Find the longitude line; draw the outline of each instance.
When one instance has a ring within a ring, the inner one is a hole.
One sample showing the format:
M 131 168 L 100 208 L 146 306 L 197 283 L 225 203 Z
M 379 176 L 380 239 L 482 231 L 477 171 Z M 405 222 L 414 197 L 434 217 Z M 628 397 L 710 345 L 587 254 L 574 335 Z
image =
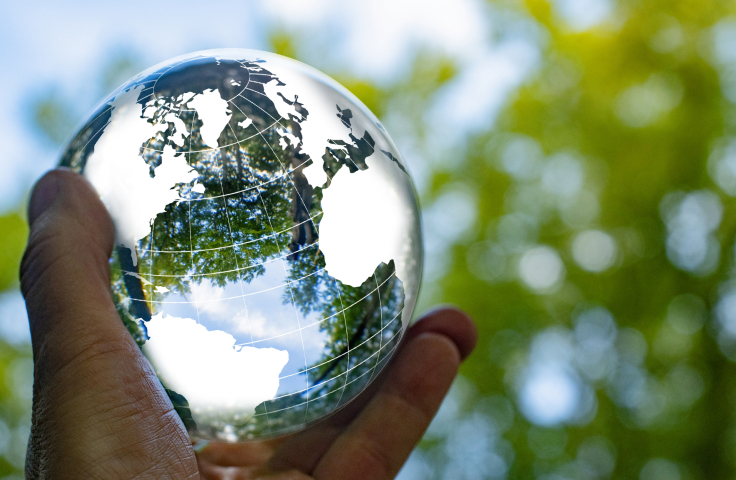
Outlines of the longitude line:
M 306 349 L 305 349 L 300 319 L 298 313 L 293 295 L 293 292 L 290 285 L 288 287 L 290 292 L 292 305 L 298 325 L 300 337 L 302 345 L 305 368 L 305 374 L 307 383 L 307 387 L 309 387 L 309 376 L 308 367 L 306 359 Z M 273 226 L 260 190 L 259 188 L 259 197 L 261 201 L 272 232 L 274 231 Z M 307 401 L 305 413 L 305 423 L 308 412 L 309 404 L 309 395 L 307 391 Z M 281 261 L 285 273 L 288 277 L 288 272 L 283 259 Z M 281 248 L 277 238 L 275 239 L 277 246 L 281 251 Z
M 380 358 L 380 351 L 382 350 L 383 342 L 382 344 L 383 334 L 383 328 L 381 328 L 380 332 L 381 334 L 379 342 L 379 355 L 377 355 L 376 363 L 372 369 L 371 376 L 363 389 L 364 391 L 372 380 L 375 374 Z M 379 301 L 379 310 L 381 321 L 381 326 L 383 327 L 383 317 L 382 312 L 383 308 L 379 285 L 375 274 L 375 272 L 373 276 L 377 287 L 376 291 Z
M 364 363 L 370 360 L 374 356 L 381 354 L 380 350 L 375 352 L 362 362 L 351 369 L 353 370 Z M 343 387 L 339 387 L 331 391 L 312 400 L 313 401 L 326 396 L 336 391 Z M 281 409 L 274 412 L 282 411 L 297 407 L 306 403 L 307 402 L 303 402 L 303 403 Z M 349 383 L 353 383 L 369 373 L 370 370 L 363 373 Z M 387 356 L 390 356 L 392 352 L 394 352 L 399 345 L 397 344 L 392 347 Z M 258 416 L 262 414 L 257 414 L 254 416 Z
M 344 375 L 345 375 L 345 379 L 340 396 L 335 404 L 333 411 L 337 409 L 343 396 L 348 383 L 349 372 L 350 366 L 350 337 L 347 325 L 347 322 L 345 314 L 345 309 L 341 294 L 339 287 L 337 290 L 342 309 L 342 314 L 344 323 L 346 339 L 347 351 L 346 349 L 347 357 L 347 364 Z M 333 282 L 337 282 L 336 278 Z
M 264 141 L 269 147 L 269 148 L 272 152 L 276 158 L 281 164 L 283 169 L 286 169 L 285 165 L 281 161 L 273 148 L 269 142 L 264 138 L 263 137 L 262 132 L 261 135 Z M 295 190 L 299 199 L 306 210 L 306 205 L 298 190 Z M 348 382 L 347 382 L 349 374 L 350 368 L 348 363 L 348 368 L 346 371 L 346 379 L 345 388 L 348 384 Z M 327 172 L 325 172 L 326 175 L 330 181 L 332 180 Z M 280 120 L 276 122 L 283 127 L 283 125 L 281 125 Z M 313 220 L 312 223 L 316 230 L 316 224 L 315 226 Z M 317 161 L 313 160 L 316 165 Z M 344 388 L 342 393 L 343 393 L 344 395 Z M 342 394 L 341 395 L 340 401 L 342 397 Z M 381 310 L 381 314 L 382 316 L 382 312 Z M 344 315 L 344 311 L 343 314 L 344 319 Z M 308 409 L 308 405 L 307 403 L 307 407 Z M 354 161 L 353 164 L 355 165 Z M 236 107 L 237 109 L 237 104 Z M 352 163 L 352 158 L 351 161 Z M 357 164 L 356 167 L 357 169 Z M 375 274 L 374 277 L 375 279 Z M 379 297 L 380 299 L 380 294 Z M 346 328 L 347 330 L 347 325 Z
M 221 189 L 223 196 L 223 202 L 225 206 L 225 209 L 228 220 L 228 227 L 231 239 L 232 247 L 237 269 L 240 270 L 239 263 L 235 251 L 234 240 L 230 223 L 227 202 L 221 176 L 220 178 Z M 240 287 L 244 306 L 246 313 L 246 319 L 251 340 L 250 344 L 253 345 L 253 341 L 252 330 L 250 324 L 249 314 L 245 300 L 245 295 L 242 282 L 242 279 L 238 278 L 238 282 Z M 267 420 L 267 424 L 270 431 L 272 427 L 268 410 L 267 402 L 264 401 L 263 404 Z M 228 123 L 239 149 L 240 147 L 240 141 L 231 125 Z M 219 146 L 220 155 L 220 159 L 223 175 L 225 171 L 224 162 L 222 158 L 222 150 Z M 260 195 L 260 189 L 259 191 L 259 197 Z
M 195 120 L 197 113 L 196 115 L 196 111 L 192 118 L 190 126 L 189 138 L 188 147 L 189 145 L 187 156 L 188 163 L 191 162 L 191 145 Z M 188 202 L 189 208 L 189 227 L 190 247 L 190 251 L 193 250 L 192 230 L 191 211 L 191 202 Z M 195 290 L 191 290 L 194 297 L 194 301 L 193 301 L 197 314 L 197 323 L 201 325 L 201 323 L 196 292 L 195 294 Z M 195 271 L 194 255 L 190 253 L 190 257 L 191 267 L 192 271 Z
M 227 200 L 224 196 L 225 194 L 222 179 L 220 176 L 221 191 L 223 195 L 223 201 L 228 221 L 228 226 L 233 254 L 235 259 L 236 267 L 237 271 L 240 271 L 239 263 L 235 249 L 235 243 L 232 231 L 227 204 Z M 242 280 L 238 274 L 238 283 L 240 287 L 242 296 L 243 304 L 246 314 L 246 320 L 251 340 L 250 344 L 253 345 L 253 338 L 247 305 L 245 301 L 245 295 Z M 223 157 L 224 156 L 222 150 L 220 150 L 220 161 L 222 168 L 222 174 L 225 175 L 225 167 Z M 238 141 L 237 136 L 231 125 L 228 122 L 228 126 L 233 134 L 234 138 Z M 240 146 L 239 141 L 238 143 L 238 149 Z
M 293 291 L 289 285 L 289 289 L 292 299 L 292 303 L 300 330 L 300 335 L 302 342 L 303 351 L 305 366 L 305 373 L 307 380 L 307 387 L 309 387 L 309 376 L 308 367 L 306 359 L 306 350 L 304 346 L 301 324 L 293 295 Z M 264 142 L 268 146 L 275 158 L 281 165 L 282 168 L 285 172 L 287 169 L 284 164 L 274 150 L 270 143 L 266 139 L 260 131 L 259 134 Z M 265 213 L 266 213 L 272 232 L 275 231 L 271 223 L 270 217 L 268 214 L 267 209 L 260 190 L 259 188 L 259 195 L 263 204 Z M 294 189 L 307 212 L 309 211 L 296 187 L 294 185 Z M 305 423 L 308 414 L 309 406 L 309 392 L 307 392 L 307 400 L 305 414 Z M 282 263 L 285 273 L 288 273 L 283 258 Z M 281 251 L 281 248 L 276 238 L 277 245 Z M 240 110 L 234 103 L 233 104 Z
M 287 169 L 283 162 L 279 159 L 279 155 L 275 151 L 272 146 L 265 138 L 262 133 L 259 132 L 262 138 L 273 154 L 276 159 L 281 165 L 283 170 L 287 171 Z M 309 211 L 307 208 L 305 203 L 299 191 L 295 189 L 295 191 L 305 210 Z M 331 181 L 331 178 L 326 174 L 329 180 Z M 313 224 L 316 230 L 316 225 Z

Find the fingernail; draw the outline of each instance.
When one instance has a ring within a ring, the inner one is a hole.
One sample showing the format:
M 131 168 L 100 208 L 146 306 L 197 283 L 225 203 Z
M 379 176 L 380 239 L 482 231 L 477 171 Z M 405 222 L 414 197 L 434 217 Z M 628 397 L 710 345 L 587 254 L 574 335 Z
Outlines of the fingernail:
M 58 176 L 52 171 L 43 176 L 34 187 L 29 204 L 28 213 L 29 224 L 32 225 L 41 214 L 54 204 L 59 192 L 59 183 Z

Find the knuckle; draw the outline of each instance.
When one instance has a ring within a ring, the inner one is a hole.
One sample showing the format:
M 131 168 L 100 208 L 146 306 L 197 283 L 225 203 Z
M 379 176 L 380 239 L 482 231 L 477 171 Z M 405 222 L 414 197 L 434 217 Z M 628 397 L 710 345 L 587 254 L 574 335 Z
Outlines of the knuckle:
M 75 343 L 67 347 L 59 345 L 58 339 L 54 335 L 44 339 L 43 343 L 36 350 L 36 364 L 43 365 L 49 378 L 58 375 L 62 377 L 68 374 L 74 376 L 80 371 L 84 371 L 91 375 L 103 374 L 109 366 L 104 361 L 111 359 L 128 357 L 131 353 L 135 353 L 132 348 L 133 342 L 122 335 L 110 336 L 111 335 L 102 336 L 97 331 L 75 331 Z
M 422 402 L 423 398 L 408 398 L 400 393 L 396 392 L 387 392 L 382 395 L 382 399 L 385 404 L 385 408 L 389 411 L 394 412 L 398 417 L 403 418 L 405 422 L 411 422 L 412 424 L 427 425 L 431 422 L 432 416 L 432 412 L 426 411 Z
M 46 273 L 52 267 L 66 254 L 63 248 L 57 248 L 54 232 L 33 230 L 30 234 L 28 244 L 23 256 L 20 267 L 20 273 L 21 287 L 23 294 L 27 296 L 32 289 Z
M 51 275 L 50 281 L 57 282 L 66 275 L 71 267 L 78 266 L 82 263 L 92 265 L 104 265 L 105 271 L 107 275 L 108 261 L 111 251 L 111 246 L 103 245 L 98 238 L 83 225 L 76 221 L 45 219 L 39 219 L 30 233 L 27 246 L 20 265 L 20 271 L 21 289 L 24 295 L 28 295 L 40 283 L 44 283 L 47 276 Z M 64 273 L 56 272 L 64 269 Z
M 283 475 L 283 479 L 282 479 L 277 476 L 275 480 L 309 480 L 313 478 L 312 477 L 303 472 L 294 469 L 286 472 Z
M 379 445 L 366 439 L 357 443 L 356 447 L 359 453 L 357 460 L 354 464 L 355 472 L 361 472 L 366 475 L 365 479 L 386 479 L 391 477 L 394 467 L 390 457 Z

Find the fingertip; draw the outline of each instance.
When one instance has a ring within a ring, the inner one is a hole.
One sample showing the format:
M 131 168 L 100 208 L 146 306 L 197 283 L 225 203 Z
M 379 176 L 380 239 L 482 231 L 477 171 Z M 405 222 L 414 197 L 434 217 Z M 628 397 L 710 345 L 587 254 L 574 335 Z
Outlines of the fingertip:
M 114 242 L 114 228 L 111 217 L 94 188 L 84 177 L 67 168 L 57 168 L 46 173 L 37 182 L 32 192 L 28 208 L 30 231 L 20 270 L 21 287 L 28 303 L 30 291 L 37 290 L 35 301 L 48 304 L 47 297 L 51 291 L 59 292 L 70 286 L 70 282 L 59 282 L 60 278 L 69 279 L 74 283 L 83 282 L 89 289 L 92 282 L 102 281 L 106 286 L 105 291 L 109 293 L 109 267 L 108 262 Z M 71 269 L 79 269 L 79 274 L 71 277 Z
M 427 356 L 443 359 L 440 363 L 445 365 L 454 377 L 455 371 L 463 360 L 463 354 L 455 341 L 448 336 L 440 332 L 432 331 L 426 331 L 418 334 L 412 338 L 412 348 L 417 349 Z M 432 358 L 425 358 L 421 363 L 426 365 L 432 363 Z M 435 368 L 441 368 L 438 364 Z M 446 362 L 451 359 L 454 361 Z
M 28 206 L 28 223 L 32 228 L 42 215 L 49 218 L 39 223 L 37 227 L 60 221 L 59 217 L 75 217 L 77 223 L 105 239 L 105 243 L 110 243 L 114 234 L 114 228 L 109 214 L 93 186 L 81 175 L 66 167 L 57 167 L 43 175 L 36 183 L 33 188 Z
M 33 225 L 38 217 L 52 206 L 58 198 L 59 186 L 60 177 L 57 171 L 53 170 L 43 175 L 36 183 L 33 187 L 28 207 L 28 217 L 29 225 Z
M 461 360 L 465 360 L 469 356 L 476 346 L 478 339 L 478 333 L 474 321 L 464 312 L 453 305 L 438 307 L 425 314 L 411 326 L 407 334 L 409 340 L 425 333 L 436 333 L 444 336 L 453 342 L 460 354 Z

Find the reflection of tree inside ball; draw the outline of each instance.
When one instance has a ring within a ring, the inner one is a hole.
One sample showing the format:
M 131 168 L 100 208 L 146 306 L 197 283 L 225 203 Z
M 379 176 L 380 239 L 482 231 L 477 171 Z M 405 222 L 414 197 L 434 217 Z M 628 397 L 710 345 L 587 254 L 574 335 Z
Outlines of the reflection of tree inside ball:
M 61 163 L 83 173 L 96 188 L 116 224 L 116 246 L 112 266 L 112 288 L 121 317 L 150 360 L 190 432 L 197 437 L 237 440 L 274 436 L 301 429 L 347 403 L 371 381 L 395 349 L 411 315 L 418 290 L 421 267 L 421 243 L 416 202 L 410 180 L 396 148 L 376 118 L 354 97 L 326 76 L 302 64 L 267 53 L 242 50 L 206 51 L 171 60 L 138 75 L 111 95 L 69 144 Z

